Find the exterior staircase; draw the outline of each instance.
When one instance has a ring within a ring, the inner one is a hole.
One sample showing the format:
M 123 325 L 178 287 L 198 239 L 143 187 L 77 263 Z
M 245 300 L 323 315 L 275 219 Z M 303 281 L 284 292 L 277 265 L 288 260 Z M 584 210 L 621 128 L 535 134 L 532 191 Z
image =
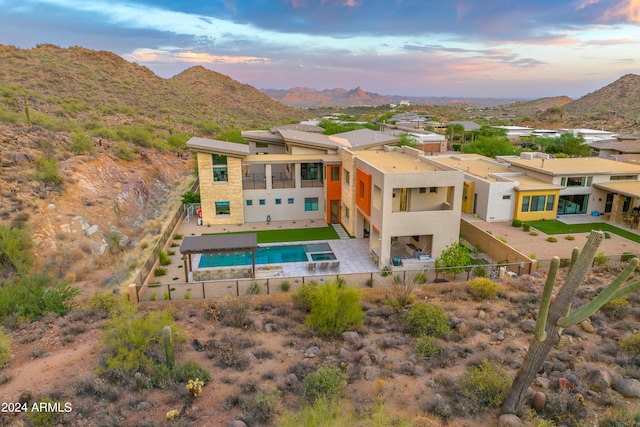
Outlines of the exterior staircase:
M 349 235 L 347 233 L 343 227 L 340 223 L 333 223 L 332 226 L 340 238 L 341 239 L 350 239 Z

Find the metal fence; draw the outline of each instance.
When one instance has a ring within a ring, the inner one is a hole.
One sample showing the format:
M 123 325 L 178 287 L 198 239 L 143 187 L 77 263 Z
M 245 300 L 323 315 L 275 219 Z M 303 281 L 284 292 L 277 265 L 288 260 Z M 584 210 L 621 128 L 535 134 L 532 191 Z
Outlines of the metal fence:
M 155 265 L 159 258 L 159 253 L 165 246 L 168 241 L 172 236 L 177 225 L 182 218 L 185 212 L 184 204 L 181 204 L 175 212 L 168 225 L 162 233 L 145 262 L 142 265 L 131 283 L 135 284 L 138 291 L 138 293 L 151 274 Z M 189 190 L 195 193 L 199 187 L 199 179 L 196 180 Z
M 138 296 L 139 301 L 175 300 L 212 298 L 227 296 L 239 296 L 248 294 L 247 290 L 254 282 L 258 285 L 262 294 L 279 294 L 296 291 L 303 284 L 312 282 L 317 284 L 339 280 L 344 282 L 346 286 L 357 288 L 371 288 L 388 287 L 398 284 L 412 282 L 421 285 L 437 285 L 447 282 L 464 282 L 477 277 L 489 277 L 496 280 L 502 277 L 517 277 L 520 273 L 529 272 L 529 266 L 522 263 L 512 264 L 489 264 L 469 266 L 456 268 L 454 272 L 451 268 L 418 270 L 383 271 L 364 273 L 333 273 L 324 275 L 298 276 L 293 277 L 281 276 L 269 278 L 253 279 L 249 278 L 205 281 L 188 283 L 150 284 Z

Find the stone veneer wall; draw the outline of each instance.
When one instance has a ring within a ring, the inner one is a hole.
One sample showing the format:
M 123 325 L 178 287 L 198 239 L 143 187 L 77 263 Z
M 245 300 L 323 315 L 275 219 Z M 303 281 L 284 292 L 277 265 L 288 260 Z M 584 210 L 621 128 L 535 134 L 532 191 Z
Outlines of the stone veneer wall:
M 243 195 L 241 158 L 227 157 L 228 182 L 213 182 L 212 158 L 211 154 L 205 153 L 198 153 L 198 167 L 200 182 L 201 204 L 203 225 L 216 224 L 240 224 L 244 223 L 244 206 Z M 226 216 L 216 216 L 215 203 L 223 201 L 230 201 L 230 215 Z

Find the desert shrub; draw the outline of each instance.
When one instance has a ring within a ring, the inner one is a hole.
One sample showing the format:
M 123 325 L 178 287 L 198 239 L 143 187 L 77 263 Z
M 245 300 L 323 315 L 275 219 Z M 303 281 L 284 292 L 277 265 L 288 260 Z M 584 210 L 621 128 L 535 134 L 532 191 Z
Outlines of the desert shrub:
M 162 266 L 167 266 L 171 264 L 171 260 L 167 252 L 163 250 L 161 250 L 158 252 L 159 264 Z
M 609 317 L 619 319 L 626 317 L 629 313 L 631 309 L 631 304 L 626 296 L 611 300 L 602 306 L 599 310 Z
M 403 308 L 410 304 L 414 300 L 412 293 L 416 286 L 416 281 L 404 281 L 400 275 L 394 275 L 391 287 L 389 288 L 391 296 L 391 305 L 398 308 Z
M 610 239 L 611 237 L 610 233 L 606 232 L 604 232 L 604 238 L 606 239 Z
M 425 335 L 419 337 L 416 339 L 415 348 L 416 354 L 420 357 L 425 358 L 438 356 L 442 354 L 445 348 L 438 342 L 438 339 L 432 336 Z
M 546 239 L 549 243 L 550 242 L 554 243 L 558 241 L 557 238 L 551 236 Z
M 402 317 L 406 325 L 407 331 L 415 336 L 429 335 L 436 337 L 440 337 L 448 335 L 451 331 L 448 316 L 443 308 L 427 303 L 418 303 L 413 305 Z
M 617 411 L 607 416 L 599 423 L 598 427 L 621 427 L 636 426 L 640 425 L 640 411 L 631 412 L 624 409 L 618 409 Z
M 507 243 L 508 243 L 507 239 L 505 237 L 501 236 L 497 236 L 497 239 L 506 244 Z
M 155 269 L 154 270 L 154 276 L 158 277 L 165 276 L 167 273 L 167 269 L 165 268 L 160 267 Z
M 468 282 L 470 285 L 469 292 L 472 296 L 478 299 L 493 299 L 497 296 L 499 287 L 497 283 L 488 278 L 476 278 Z
M 88 136 L 83 132 L 74 132 L 71 137 L 72 143 L 70 148 L 73 152 L 78 153 L 91 153 L 95 151 L 94 145 Z
M 43 273 L 35 272 L 35 273 L 19 277 L 19 279 L 0 287 L 0 319 L 10 317 L 28 320 L 40 317 L 46 313 L 52 312 L 62 315 L 66 314 L 74 307 L 73 298 L 80 293 L 80 289 L 69 286 L 67 282 L 58 281 Z
M 278 418 L 277 423 L 278 427 L 313 427 L 320 426 L 343 427 L 349 427 L 359 425 L 357 417 L 352 409 L 344 405 L 343 401 L 329 401 L 323 398 L 320 398 L 310 404 L 304 404 L 300 411 L 289 410 L 285 412 Z
M 11 357 L 11 342 L 9 336 L 0 329 L 0 369 L 7 364 Z
M 515 227 L 521 227 L 522 225 L 522 221 L 517 219 L 514 219 L 512 222 L 512 226 Z
M 61 421 L 63 413 L 53 410 L 46 411 L 32 410 L 31 406 L 24 415 L 25 424 L 30 427 L 52 427 L 57 425 Z M 39 399 L 38 406 L 42 404 L 52 407 L 57 406 L 61 407 L 64 411 L 65 403 L 53 399 L 49 397 Z
M 115 149 L 115 154 L 121 159 L 126 161 L 130 161 L 135 159 L 135 152 L 126 142 L 122 141 L 120 141 Z
M 118 308 L 118 312 L 105 324 L 103 340 L 106 348 L 106 354 L 102 363 L 98 368 L 98 373 L 121 372 L 132 374 L 136 372 L 149 370 L 153 365 L 164 361 L 163 326 L 169 326 L 174 332 L 174 342 L 179 343 L 184 341 L 183 334 L 177 328 L 171 312 L 167 311 L 151 311 L 143 316 L 137 313 L 136 307 L 128 303 L 122 303 Z
M 635 334 L 622 339 L 619 345 L 621 350 L 636 356 L 640 356 L 640 335 Z
M 585 425 L 583 422 L 588 415 L 587 408 L 577 400 L 574 393 L 565 392 L 551 393 L 547 393 L 547 402 L 544 409 L 546 418 L 559 422 L 560 425 L 573 426 L 581 426 Z
M 302 397 L 307 403 L 312 403 L 321 398 L 331 401 L 342 397 L 347 384 L 347 374 L 336 366 L 330 365 L 324 365 L 315 372 L 306 376 L 302 386 Z
M 567 235 L 566 237 L 565 235 L 565 240 L 567 240 L 571 241 L 575 240 L 575 236 L 571 235 Z
M 523 223 L 522 226 L 524 232 L 529 232 L 531 227 L 531 225 L 526 223 Z
M 154 370 L 153 374 L 149 380 L 149 386 L 155 388 L 168 389 L 175 388 L 181 383 L 185 384 L 190 380 L 200 379 L 205 384 L 210 380 L 210 373 L 196 362 L 192 360 L 189 360 L 184 363 L 171 368 L 164 364 L 157 365 Z
M 24 272 L 28 269 L 32 262 L 30 250 L 33 246 L 33 242 L 27 231 L 23 229 L 0 225 L 0 269 L 7 275 L 11 272 Z
M 599 252 L 594 258 L 594 263 L 597 264 L 601 265 L 605 265 L 609 264 L 610 258 L 603 253 L 604 252 Z
M 323 335 L 333 335 L 340 334 L 347 330 L 361 325 L 364 320 L 364 315 L 360 302 L 361 292 L 353 288 L 341 288 L 338 283 L 326 283 L 318 287 L 314 298 L 312 298 L 310 314 L 305 322 L 315 329 L 318 334 Z
M 237 335 L 227 335 L 216 341 L 209 341 L 205 346 L 207 356 L 211 359 L 215 359 L 215 365 L 224 368 L 232 368 L 239 371 L 243 371 L 248 368 L 251 362 L 247 354 L 244 350 L 251 347 L 256 344 L 252 340 L 243 338 Z
M 261 293 L 261 288 L 260 284 L 254 281 L 255 282 L 251 282 L 249 286 L 247 287 L 246 294 L 249 295 L 257 295 Z
M 118 304 L 119 300 L 114 296 L 112 292 L 108 291 L 104 291 L 93 294 L 89 299 L 87 303 L 90 310 L 96 311 L 105 315 L 112 313 L 116 308 Z
M 412 282 L 416 283 L 417 284 L 425 284 L 427 281 L 425 273 L 421 271 L 414 275 L 413 279 L 412 277 Z
M 227 296 L 217 305 L 219 321 L 228 326 L 233 326 L 238 328 L 242 328 L 249 324 L 248 317 L 249 312 L 253 309 L 254 305 L 252 294 L 242 296 Z
M 266 390 L 258 392 L 253 398 L 246 400 L 243 406 L 247 420 L 251 425 L 255 424 L 262 425 L 268 424 L 279 414 L 282 400 L 281 393 L 277 388 L 273 387 Z
M 532 231 L 528 234 L 531 236 L 537 236 L 540 234 L 534 231 Z
M 485 407 L 492 408 L 499 407 L 502 403 L 508 391 L 511 386 L 512 380 L 503 369 L 485 360 L 482 364 L 469 370 L 460 378 L 459 389 L 461 394 L 466 397 L 472 399 L 477 399 L 478 403 Z
M 302 311 L 309 312 L 313 301 L 317 295 L 318 287 L 316 283 L 312 281 L 305 283 L 295 291 L 292 296 L 293 307 Z
M 280 285 L 280 289 L 284 292 L 288 292 L 290 288 L 290 282 L 285 280 L 286 281 L 281 282 Z
M 36 160 L 36 172 L 32 178 L 37 181 L 52 185 L 59 185 L 63 184 L 64 180 L 60 173 L 60 165 L 59 161 L 53 158 L 42 157 L 37 159 Z

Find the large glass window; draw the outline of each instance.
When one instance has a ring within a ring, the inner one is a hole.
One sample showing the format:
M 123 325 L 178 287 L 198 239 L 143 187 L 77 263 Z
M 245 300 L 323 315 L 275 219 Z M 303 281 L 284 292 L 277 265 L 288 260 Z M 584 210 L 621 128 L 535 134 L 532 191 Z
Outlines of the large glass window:
M 315 180 L 322 179 L 321 172 L 322 174 L 322 166 L 318 163 L 301 163 L 301 176 L 302 180 Z
M 544 210 L 548 211 L 552 211 L 554 206 L 555 198 L 555 196 L 553 195 L 549 195 L 547 198 L 546 209 Z
M 587 212 L 587 208 L 589 196 L 587 195 L 568 195 L 564 196 L 559 196 L 558 209 L 557 213 L 560 215 L 565 214 L 583 214 Z
M 521 211 L 523 212 L 527 212 L 529 211 L 530 197 L 531 196 L 524 196 L 522 200 L 522 204 Z
M 220 202 L 215 202 L 216 214 L 216 216 L 221 216 L 230 215 L 230 202 L 228 201 L 224 201 Z
M 317 211 L 318 209 L 318 199 L 319 198 L 316 197 L 312 198 L 305 198 L 305 211 Z
M 212 154 L 213 172 L 213 178 L 214 182 L 227 182 L 228 178 L 227 157 L 222 155 Z
M 544 211 L 545 207 L 545 204 L 546 196 L 542 195 L 544 196 L 532 196 L 531 199 L 530 211 L 533 212 Z
M 584 186 L 585 184 L 585 177 L 567 177 L 567 181 L 566 185 L 567 187 L 580 186 Z
M 608 193 L 607 195 L 604 212 L 607 213 L 611 213 L 612 209 L 613 202 L 614 198 L 614 194 L 612 193 Z

